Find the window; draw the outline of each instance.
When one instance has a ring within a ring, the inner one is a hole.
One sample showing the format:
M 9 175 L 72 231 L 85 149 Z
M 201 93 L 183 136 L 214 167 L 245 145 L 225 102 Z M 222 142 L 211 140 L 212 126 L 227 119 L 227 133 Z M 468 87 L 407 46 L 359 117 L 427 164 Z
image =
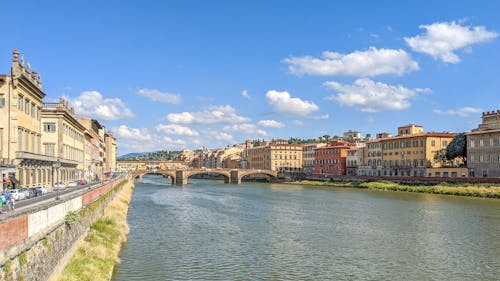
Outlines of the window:
M 432 140 L 431 142 L 431 146 L 434 147 L 436 146 L 436 144 L 435 140 Z
M 43 124 L 44 132 L 55 132 L 56 130 L 56 124 L 54 123 L 45 123 Z
M 448 143 L 448 141 L 444 140 L 442 142 L 442 147 L 447 147 Z
M 18 110 L 21 110 L 22 111 L 24 107 L 23 103 L 24 99 L 22 95 L 18 95 Z
M 41 109 L 39 106 L 37 109 L 37 120 L 40 121 L 41 119 Z
M 35 151 L 35 135 L 33 132 L 31 135 L 31 148 L 30 152 L 34 153 Z
M 475 147 L 475 141 L 474 140 L 470 140 L 470 147 L 473 148 Z
M 483 147 L 484 146 L 484 142 L 481 138 L 481 140 L 479 140 L 479 147 Z
M 23 133 L 22 129 L 18 129 L 18 151 L 23 151 Z
M 30 105 L 30 101 L 27 99 L 25 99 L 25 105 L 24 103 L 25 107 L 25 114 L 29 114 L 27 115 L 31 114 L 29 113 Z
M 26 139 L 25 147 L 25 151 L 29 151 L 29 134 L 30 136 L 29 132 L 26 131 L 25 134 L 25 141 Z
M 36 110 L 34 109 L 36 108 L 34 103 L 31 103 L 31 116 L 34 117 L 35 117 Z
M 0 93 L 0 108 L 3 108 L 5 105 L 5 97 L 3 93 Z

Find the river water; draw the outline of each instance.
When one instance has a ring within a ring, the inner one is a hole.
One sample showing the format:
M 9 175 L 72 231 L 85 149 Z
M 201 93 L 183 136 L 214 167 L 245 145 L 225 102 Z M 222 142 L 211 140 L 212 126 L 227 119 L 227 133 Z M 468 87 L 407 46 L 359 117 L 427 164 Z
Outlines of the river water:
M 116 267 L 113 280 L 347 280 L 500 280 L 500 200 L 411 193 L 373 191 L 358 189 L 308 187 L 297 185 L 258 183 L 244 183 L 240 185 L 228 185 L 218 181 L 202 180 L 191 180 L 189 185 L 182 187 L 171 186 L 170 181 L 159 177 L 149 176 L 136 183 L 128 215 L 130 230 L 128 241 L 124 246 L 121 257 L 121 264 Z

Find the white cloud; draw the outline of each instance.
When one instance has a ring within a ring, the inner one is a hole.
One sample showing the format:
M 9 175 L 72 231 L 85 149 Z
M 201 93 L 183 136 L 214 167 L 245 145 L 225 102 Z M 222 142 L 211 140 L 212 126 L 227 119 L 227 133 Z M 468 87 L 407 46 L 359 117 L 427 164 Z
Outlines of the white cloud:
M 110 120 L 116 120 L 126 118 L 130 118 L 134 116 L 133 112 L 118 98 L 104 98 L 99 92 L 95 91 L 84 91 L 77 97 L 69 101 L 71 106 L 75 108 L 75 111 L 77 115 L 93 117 L 97 119 Z
M 203 111 L 199 112 L 192 112 L 172 113 L 167 115 L 167 120 L 172 123 L 185 124 L 228 124 L 241 123 L 246 122 L 250 120 L 249 118 L 240 116 L 236 114 L 236 110 L 228 104 L 224 106 L 211 106 Z
M 185 144 L 186 146 L 186 141 L 178 139 L 176 140 L 171 139 L 173 138 L 168 137 L 164 137 L 162 138 L 165 143 L 166 144 L 172 146 L 178 147 L 179 148 L 184 146 Z
M 441 115 L 457 116 L 462 117 L 466 117 L 470 115 L 471 114 L 476 114 L 482 112 L 483 110 L 479 108 L 467 107 L 461 107 L 463 108 L 448 110 L 437 110 L 439 109 L 434 110 L 435 113 Z
M 228 126 L 224 126 L 223 130 L 226 131 L 232 131 L 247 135 L 253 135 L 266 136 L 268 135 L 266 131 L 259 129 L 254 125 L 252 124 L 245 123 L 243 124 L 236 124 Z
M 309 119 L 318 120 L 324 120 L 329 119 L 329 114 L 322 114 L 324 115 L 314 116 L 309 117 Z
M 378 49 L 374 47 L 370 47 L 367 51 L 357 51 L 347 54 L 325 51 L 322 58 L 316 58 L 311 56 L 299 57 L 293 57 L 285 59 L 284 62 L 289 64 L 289 70 L 292 74 L 299 75 L 343 75 L 363 77 L 380 75 L 385 74 L 391 74 L 402 75 L 408 72 L 414 71 L 419 69 L 418 63 L 411 59 L 411 55 L 401 49 L 397 50 L 393 49 Z
M 456 63 L 460 62 L 460 58 L 453 52 L 460 49 L 467 48 L 472 45 L 486 42 L 498 37 L 498 33 L 487 31 L 485 27 L 481 26 L 463 26 L 453 20 L 452 22 L 438 22 L 428 25 L 420 25 L 419 27 L 426 30 L 425 34 L 412 37 L 405 37 L 404 39 L 406 42 L 414 51 L 430 55 L 436 59 L 440 59 L 445 62 L 450 63 Z
M 129 128 L 129 127 L 125 125 L 121 125 L 118 127 L 112 128 L 111 130 L 118 139 L 121 138 L 136 140 L 143 141 L 151 140 L 152 136 L 149 134 L 147 129 L 145 128 Z
M 137 93 L 140 95 L 147 97 L 153 100 L 153 101 L 157 101 L 165 103 L 173 104 L 177 104 L 181 103 L 181 97 L 179 94 L 175 94 L 165 93 L 155 89 L 151 89 L 143 88 L 144 89 L 139 89 Z
M 304 125 L 303 121 L 299 120 L 294 120 L 289 123 L 295 126 L 302 126 Z
M 166 125 L 162 124 L 160 124 L 156 126 L 156 130 L 159 131 L 169 134 L 179 135 L 192 136 L 198 136 L 199 132 L 188 127 L 179 125 L 177 124 L 170 124 Z
M 273 120 L 260 120 L 258 123 L 260 126 L 272 128 L 283 128 L 285 125 L 281 122 Z
M 209 130 L 205 131 L 205 134 L 219 141 L 232 142 L 234 141 L 233 136 L 229 134 L 224 132 L 220 132 L 212 130 L 208 131 Z
M 414 97 L 420 92 L 424 92 L 431 91 L 428 89 L 409 89 L 402 86 L 395 86 L 373 81 L 367 78 L 361 78 L 363 79 L 358 79 L 351 85 L 345 85 L 335 82 L 325 82 L 324 85 L 331 89 L 335 90 L 339 93 L 328 97 L 325 99 L 336 101 L 341 105 L 346 106 L 355 107 L 364 112 L 375 112 L 389 110 L 401 110 L 410 107 L 410 99 Z
M 308 101 L 304 101 L 299 98 L 292 98 L 289 93 L 285 91 L 281 92 L 273 90 L 267 91 L 266 97 L 271 105 L 273 105 L 274 111 L 280 114 L 290 116 L 305 116 L 319 110 L 318 106 L 312 102 Z
M 250 100 L 251 98 L 251 96 L 249 95 L 247 90 L 246 89 L 242 91 L 241 95 L 245 98 Z

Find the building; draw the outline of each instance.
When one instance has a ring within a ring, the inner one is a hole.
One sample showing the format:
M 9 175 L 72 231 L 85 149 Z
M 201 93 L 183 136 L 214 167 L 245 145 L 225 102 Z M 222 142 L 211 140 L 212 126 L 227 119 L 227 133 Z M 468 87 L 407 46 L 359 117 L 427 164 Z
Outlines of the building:
M 287 140 L 274 140 L 268 143 L 264 142 L 260 146 L 249 148 L 247 151 L 247 161 L 249 169 L 257 169 L 277 171 L 302 172 L 302 145 L 298 144 L 289 144 Z
M 57 158 L 59 168 L 56 175 L 56 182 L 60 181 L 66 184 L 72 180 L 79 179 L 84 177 L 84 161 L 85 141 L 84 137 L 85 129 L 77 120 L 75 117 L 73 108 L 68 108 L 67 102 L 63 99 L 56 103 L 44 103 L 41 113 L 42 131 L 42 150 L 45 155 Z
M 377 139 L 369 140 L 366 143 L 365 149 L 363 151 L 363 159 L 362 164 L 358 166 L 357 175 L 366 176 L 382 176 L 382 154 L 383 156 L 382 148 L 382 144 L 381 140 L 390 134 L 377 134 Z
M 470 177 L 500 177 L 500 110 L 495 111 L 485 112 L 482 113 L 482 122 L 478 127 L 478 128 L 468 133 L 466 138 L 467 140 L 467 165 L 469 169 L 469 173 Z
M 104 173 L 109 175 L 110 174 L 115 171 L 116 171 L 116 154 L 117 150 L 116 143 L 116 139 L 113 135 L 111 131 L 106 131 L 104 135 L 104 140 L 106 149 L 105 152 Z
M 40 75 L 36 71 L 31 69 L 30 63 L 24 64 L 24 57 L 19 58 L 19 53 L 16 49 L 13 53 L 13 58 L 10 75 L 0 75 L 0 168 L 3 174 L 10 177 L 14 184 L 23 187 L 45 186 L 49 188 L 53 186 L 54 176 L 58 169 L 57 157 L 44 155 L 41 144 L 42 132 L 41 119 L 42 101 L 45 96 L 42 86 Z
M 303 150 L 303 154 L 302 159 L 303 157 L 303 162 L 302 166 L 304 174 L 307 176 L 311 175 L 314 173 L 315 159 L 315 149 L 317 148 L 326 146 L 326 144 L 324 143 L 313 143 L 311 144 L 304 144 L 302 148 Z
M 336 141 L 332 141 L 329 145 L 322 147 L 317 148 L 315 151 L 315 161 L 314 174 L 322 176 L 341 176 L 346 175 L 347 169 L 346 170 L 347 162 L 347 151 L 355 148 L 355 144 L 350 142 Z
M 343 139 L 347 141 L 352 141 L 361 140 L 362 138 L 361 133 L 357 131 L 355 131 L 349 130 L 348 132 L 344 132 L 343 135 Z
M 85 134 L 86 150 L 86 154 L 90 149 L 90 164 L 85 167 L 85 172 L 86 178 L 90 181 L 102 179 L 104 176 L 105 150 L 104 133 L 104 127 L 96 120 L 91 118 L 85 117 L 78 117 L 77 120 L 82 124 L 85 129 L 84 135 Z M 89 158 L 86 155 L 85 158 Z
M 145 170 L 149 171 L 160 170 L 175 170 L 187 168 L 186 167 L 185 163 L 181 161 L 145 161 L 129 160 L 125 161 L 121 160 L 118 160 L 116 165 L 116 170 L 122 172 L 131 172 L 139 170 Z
M 347 150 L 346 165 L 346 175 L 353 176 L 357 176 L 358 174 L 358 167 L 363 165 L 364 157 L 365 145 L 367 144 L 363 143 L 356 143 L 356 146 L 351 148 L 352 149 Z
M 440 168 L 442 164 L 434 159 L 436 152 L 446 148 L 451 141 L 456 135 L 456 133 L 442 132 L 424 132 L 422 126 L 410 124 L 398 128 L 398 136 L 382 138 L 379 140 L 382 147 L 382 169 L 380 175 L 385 176 L 426 176 L 425 172 L 426 168 Z

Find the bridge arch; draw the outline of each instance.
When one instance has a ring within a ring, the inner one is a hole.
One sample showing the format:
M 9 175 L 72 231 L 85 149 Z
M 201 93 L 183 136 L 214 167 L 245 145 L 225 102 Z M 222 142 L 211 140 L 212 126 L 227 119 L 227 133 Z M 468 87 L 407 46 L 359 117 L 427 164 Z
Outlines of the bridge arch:
M 261 174 L 263 175 L 267 175 L 269 176 L 271 181 L 277 180 L 278 176 L 278 173 L 274 171 L 268 170 L 240 170 L 239 172 L 238 170 L 237 182 L 238 184 L 241 183 L 242 178 L 246 176 L 253 175 Z
M 223 170 L 219 169 L 212 170 L 202 169 L 197 169 L 193 170 L 190 170 L 186 171 L 185 176 L 186 182 L 188 178 L 194 175 L 201 174 L 211 174 L 222 175 L 224 178 L 224 182 L 226 183 L 230 183 L 231 181 L 231 176 L 230 171 Z
M 165 178 L 170 178 L 171 180 L 171 184 L 174 185 L 176 184 L 176 172 L 174 171 L 167 171 L 162 170 L 158 171 L 136 171 L 133 175 L 134 178 L 137 179 L 142 179 L 143 176 L 147 174 L 156 175 L 160 175 L 164 177 Z

